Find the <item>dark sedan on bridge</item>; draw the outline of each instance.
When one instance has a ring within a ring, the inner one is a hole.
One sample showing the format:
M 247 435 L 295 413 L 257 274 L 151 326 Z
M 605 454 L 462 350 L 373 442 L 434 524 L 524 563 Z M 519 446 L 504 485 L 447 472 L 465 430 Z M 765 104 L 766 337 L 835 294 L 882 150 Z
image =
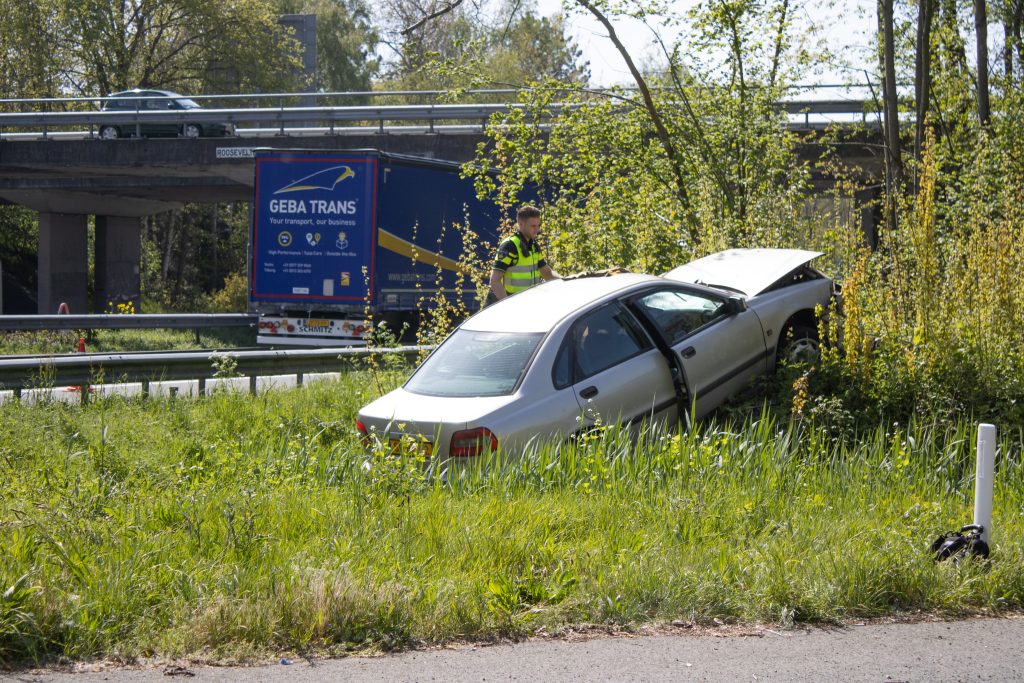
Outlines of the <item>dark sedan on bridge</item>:
M 235 134 L 234 124 L 223 122 L 189 122 L 161 121 L 140 123 L 137 130 L 135 123 L 105 124 L 99 127 L 99 136 L 103 139 L 114 139 L 134 136 L 138 133 L 145 137 L 163 136 L 202 137 L 217 137 Z M 191 99 L 171 91 L 135 89 L 111 94 L 104 100 L 101 111 L 126 112 L 185 111 L 199 109 L 200 105 Z

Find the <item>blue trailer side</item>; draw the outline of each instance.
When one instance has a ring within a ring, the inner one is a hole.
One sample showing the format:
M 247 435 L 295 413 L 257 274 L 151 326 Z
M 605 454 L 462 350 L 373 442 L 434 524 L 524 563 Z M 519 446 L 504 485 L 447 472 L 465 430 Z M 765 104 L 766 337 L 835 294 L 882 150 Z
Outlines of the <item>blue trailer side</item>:
M 481 241 L 495 246 L 502 214 L 494 203 L 478 200 L 471 180 L 461 178 L 457 164 L 388 155 L 381 160 L 378 205 L 378 248 L 379 264 L 375 283 L 376 311 L 416 311 L 419 298 L 436 291 L 439 274 L 441 288 L 447 293 L 454 291 L 460 259 L 466 248 L 463 237 L 467 227 L 480 237 L 475 246 L 486 263 L 490 256 L 481 246 Z M 471 308 L 475 306 L 475 292 L 466 292 L 464 303 Z
M 365 314 L 397 320 L 416 318 L 439 288 L 447 297 L 453 296 L 468 227 L 479 236 L 473 246 L 486 264 L 496 240 L 503 212 L 493 203 L 478 200 L 471 180 L 461 178 L 457 164 L 369 151 L 326 152 L 265 150 L 256 152 L 253 218 L 251 227 L 250 308 L 261 314 L 260 342 L 357 343 L 365 331 Z M 475 292 L 463 292 L 463 302 L 471 311 L 476 307 Z

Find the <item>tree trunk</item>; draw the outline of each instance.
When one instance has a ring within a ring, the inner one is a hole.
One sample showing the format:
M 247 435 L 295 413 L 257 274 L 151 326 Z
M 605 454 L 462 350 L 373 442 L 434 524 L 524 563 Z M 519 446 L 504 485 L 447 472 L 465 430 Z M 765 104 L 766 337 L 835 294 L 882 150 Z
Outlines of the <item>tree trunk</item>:
M 922 155 L 922 150 L 931 87 L 931 24 L 934 11 L 933 0 L 919 0 L 915 69 L 915 97 L 916 111 L 915 144 L 915 159 L 920 162 Z
M 179 243 L 176 255 L 175 273 L 172 302 L 176 305 L 180 303 L 184 278 L 184 273 L 187 253 L 189 246 L 189 237 L 190 225 L 186 223 L 183 215 L 181 218 L 181 227 L 178 233 L 178 239 Z
M 888 192 L 894 198 L 902 183 L 902 157 L 900 144 L 898 111 L 898 97 L 895 72 L 893 0 L 879 0 L 879 19 L 883 36 L 883 93 L 884 131 L 888 157 Z M 891 217 L 894 221 L 895 208 L 893 204 Z M 894 223 L 890 223 L 890 228 L 894 227 Z
M 220 230 L 219 225 L 219 204 L 214 203 L 212 209 L 211 233 L 212 245 L 212 281 L 209 288 L 212 291 L 221 288 L 224 282 L 220 279 L 219 272 L 219 234 Z
M 952 73 L 968 73 L 968 66 L 965 46 L 959 27 L 957 11 L 957 0 L 939 0 L 941 7 L 939 21 L 943 31 L 943 39 L 942 58 L 945 63 L 946 70 Z
M 1022 20 L 1024 13 L 1024 0 L 1004 0 L 1003 24 L 1004 40 L 1003 56 L 1005 77 L 1010 86 L 1018 80 L 1014 72 L 1015 56 L 1016 51 L 1016 61 L 1020 64 L 1022 56 L 1021 31 Z
M 789 0 L 784 0 L 781 4 L 777 29 L 775 35 L 773 56 L 769 84 L 771 88 L 775 87 L 785 41 L 785 31 L 788 19 Z
M 1003 34 L 1004 40 L 1003 51 L 1002 55 L 1003 59 L 1004 77 L 1008 85 L 1013 83 L 1013 50 L 1014 44 L 1012 26 L 1013 11 L 1015 3 L 1011 0 L 1004 0 Z
M 165 214 L 166 227 L 163 236 L 163 256 L 161 266 L 161 284 L 165 286 L 168 280 L 170 269 L 174 241 L 177 211 Z
M 988 68 L 987 23 L 986 0 L 974 0 L 978 75 L 977 73 L 978 107 L 979 122 L 983 126 L 988 126 L 990 119 Z
M 1013 0 L 1012 4 L 1011 21 L 1011 30 L 1013 37 L 1013 45 L 1016 47 L 1018 67 L 1024 66 L 1024 43 L 1022 43 L 1022 23 L 1024 23 L 1024 0 Z

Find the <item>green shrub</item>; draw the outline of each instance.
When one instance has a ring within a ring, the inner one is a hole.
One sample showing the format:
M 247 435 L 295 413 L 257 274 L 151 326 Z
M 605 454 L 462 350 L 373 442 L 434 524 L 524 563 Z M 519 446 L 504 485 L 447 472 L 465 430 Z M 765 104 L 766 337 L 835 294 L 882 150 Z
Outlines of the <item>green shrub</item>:
M 248 311 L 248 280 L 244 271 L 238 271 L 225 277 L 223 287 L 209 295 L 206 307 L 208 312 L 215 313 L 231 313 Z
M 993 141 L 982 139 L 978 144 L 975 174 L 968 174 L 966 187 L 954 193 L 949 186 L 956 180 L 939 167 L 931 150 L 925 155 L 917 194 L 901 207 L 899 227 L 886 230 L 876 252 L 860 251 L 844 283 L 843 349 L 828 351 L 814 385 L 819 391 L 840 393 L 849 406 L 868 421 L 877 414 L 904 418 L 912 414 L 949 417 L 968 414 L 1014 426 L 1024 425 L 1024 290 L 1019 283 L 1024 268 L 1024 210 L 1024 177 L 1015 166 L 1013 157 Z

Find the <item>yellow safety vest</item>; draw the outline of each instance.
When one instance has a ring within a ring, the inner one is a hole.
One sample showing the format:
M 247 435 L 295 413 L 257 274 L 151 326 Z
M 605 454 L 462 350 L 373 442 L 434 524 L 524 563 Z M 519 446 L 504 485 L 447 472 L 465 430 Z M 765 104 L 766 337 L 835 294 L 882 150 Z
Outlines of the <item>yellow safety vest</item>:
M 508 238 L 516 248 L 517 258 L 516 262 L 505 270 L 503 278 L 503 284 L 507 293 L 511 295 L 525 290 L 541 282 L 538 263 L 543 259 L 542 253 L 534 246 L 527 255 L 523 253 L 522 242 L 520 235 L 516 234 Z

